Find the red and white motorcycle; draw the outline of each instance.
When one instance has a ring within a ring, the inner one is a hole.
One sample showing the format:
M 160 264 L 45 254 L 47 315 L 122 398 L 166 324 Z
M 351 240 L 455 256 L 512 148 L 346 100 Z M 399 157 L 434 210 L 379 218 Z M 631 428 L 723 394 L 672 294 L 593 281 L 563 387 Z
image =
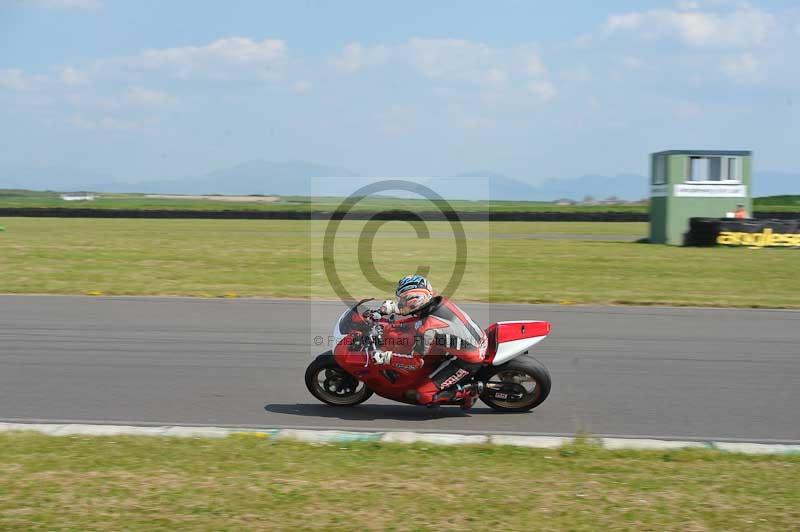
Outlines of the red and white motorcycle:
M 409 404 L 417 404 L 414 392 L 424 379 L 445 361 L 445 356 L 425 356 L 423 367 L 412 373 L 400 373 L 373 363 L 369 354 L 385 345 L 396 351 L 408 337 L 408 329 L 417 318 L 402 317 L 390 319 L 370 309 L 361 312 L 359 308 L 370 299 L 359 302 L 342 314 L 337 322 L 332 336 L 336 343 L 333 350 L 320 354 L 308 367 L 305 374 L 306 385 L 311 394 L 324 403 L 335 406 L 352 406 L 364 402 L 374 393 L 385 398 Z M 550 323 L 543 321 L 505 321 L 491 324 L 486 330 L 488 344 L 484 364 L 470 382 L 481 381 L 485 385 L 480 399 L 493 409 L 505 412 L 519 412 L 528 411 L 540 405 L 549 395 L 552 379 L 543 364 L 528 354 L 529 349 L 544 339 L 550 332 Z

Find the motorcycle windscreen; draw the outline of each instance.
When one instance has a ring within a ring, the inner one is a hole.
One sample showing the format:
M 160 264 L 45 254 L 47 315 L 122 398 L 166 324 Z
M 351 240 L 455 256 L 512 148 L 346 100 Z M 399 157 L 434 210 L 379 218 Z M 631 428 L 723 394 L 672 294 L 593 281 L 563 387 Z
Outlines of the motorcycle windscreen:
M 351 313 L 351 309 L 348 309 L 341 314 L 335 324 L 332 333 L 333 341 L 333 346 L 337 345 L 341 340 L 347 336 L 350 330 Z
M 550 323 L 545 321 L 510 321 L 497 323 L 495 332 L 496 350 L 491 365 L 500 365 L 531 348 L 542 340 L 550 333 L 551 327 Z
M 366 302 L 372 301 L 372 297 L 368 299 L 364 299 L 356 303 L 351 307 L 344 311 L 336 322 L 332 332 L 332 337 L 334 341 L 333 346 L 337 344 L 351 332 L 357 328 L 357 324 L 364 322 L 359 313 L 359 307 Z

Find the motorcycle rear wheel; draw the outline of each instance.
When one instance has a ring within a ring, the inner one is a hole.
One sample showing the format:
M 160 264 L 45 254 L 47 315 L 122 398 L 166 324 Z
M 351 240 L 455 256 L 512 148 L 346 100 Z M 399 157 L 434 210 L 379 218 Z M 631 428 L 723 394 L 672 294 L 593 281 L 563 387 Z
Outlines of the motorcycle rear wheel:
M 317 399 L 331 406 L 354 406 L 367 400 L 373 393 L 365 384 L 343 370 L 336 362 L 330 351 L 318 356 L 308 367 L 305 373 L 305 382 L 308 390 Z
M 479 399 L 488 406 L 498 411 L 505 412 L 523 412 L 531 410 L 539 405 L 548 397 L 551 387 L 551 378 L 545 366 L 538 360 L 528 355 L 522 355 L 500 366 L 490 367 L 484 376 L 485 388 Z M 494 396 L 493 388 L 498 388 L 505 385 L 522 394 L 520 398 L 501 400 Z

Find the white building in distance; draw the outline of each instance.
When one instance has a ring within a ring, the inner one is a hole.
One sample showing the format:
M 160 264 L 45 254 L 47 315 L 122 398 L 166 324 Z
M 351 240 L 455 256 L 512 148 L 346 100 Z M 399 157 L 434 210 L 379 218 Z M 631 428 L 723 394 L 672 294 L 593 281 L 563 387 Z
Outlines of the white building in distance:
M 62 193 L 60 196 L 62 200 L 67 201 L 92 201 L 95 199 L 95 195 L 91 193 L 85 192 L 76 192 L 72 193 Z

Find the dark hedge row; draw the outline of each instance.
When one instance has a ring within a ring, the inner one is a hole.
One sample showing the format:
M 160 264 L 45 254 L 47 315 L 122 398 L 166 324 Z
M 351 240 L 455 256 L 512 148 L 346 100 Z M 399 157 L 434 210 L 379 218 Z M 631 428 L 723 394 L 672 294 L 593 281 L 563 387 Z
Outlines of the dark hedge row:
M 800 219 L 800 212 L 771 212 L 766 211 L 762 212 L 754 212 L 753 217 L 760 220 L 796 220 Z
M 272 211 L 194 210 L 118 209 L 50 208 L 0 208 L 0 217 L 47 217 L 70 218 L 146 218 L 163 219 L 167 218 L 230 219 L 326 220 L 331 218 L 333 213 L 327 212 Z M 638 222 L 649 220 L 647 213 L 614 212 L 461 212 L 456 214 L 461 221 L 597 221 Z M 347 214 L 346 219 L 367 220 L 371 219 L 411 221 L 415 220 L 436 221 L 444 221 L 450 218 L 441 212 L 415 212 L 398 210 L 390 210 L 378 212 L 353 211 Z
M 47 217 L 70 218 L 146 218 L 163 219 L 168 218 L 235 219 L 326 220 L 331 218 L 332 212 L 269 211 L 199 210 L 114 209 L 58 208 L 0 208 L 0 217 Z M 459 220 L 466 221 L 593 221 L 616 222 L 645 222 L 650 219 L 647 213 L 609 211 L 603 212 L 467 212 L 457 213 Z M 352 212 L 347 214 L 347 219 L 364 220 L 370 219 L 411 221 L 415 220 L 440 221 L 449 219 L 440 212 L 414 212 L 398 210 L 388 210 L 379 212 Z M 800 219 L 800 213 L 784 212 L 756 212 L 755 219 Z
M 209 211 L 199 210 L 133 209 L 55 208 L 0 208 L 0 217 L 45 217 L 68 218 L 111 218 L 182 219 L 186 218 L 207 219 L 271 219 L 304 220 L 309 219 L 309 213 L 290 211 L 235 211 L 229 210 Z

